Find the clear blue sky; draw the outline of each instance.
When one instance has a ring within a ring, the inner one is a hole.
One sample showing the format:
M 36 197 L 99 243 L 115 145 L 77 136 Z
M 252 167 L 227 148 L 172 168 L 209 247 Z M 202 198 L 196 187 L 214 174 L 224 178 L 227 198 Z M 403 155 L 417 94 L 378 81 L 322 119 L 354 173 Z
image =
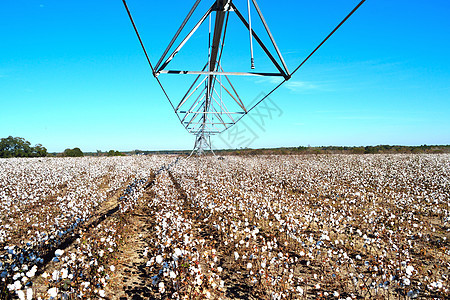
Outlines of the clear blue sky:
M 51 152 L 79 146 L 84 151 L 150 149 L 192 149 L 194 139 L 182 127 L 152 76 L 121 0 L 86 1 L 82 0 L 3 0 L 0 12 L 0 137 L 21 136 L 33 143 L 41 143 Z M 450 144 L 450 2 L 446 0 L 368 0 L 360 9 L 294 76 L 290 82 L 270 97 L 278 111 L 260 127 L 252 123 L 251 114 L 242 120 L 253 132 L 250 148 L 307 145 Z M 293 1 L 258 0 L 259 4 L 291 71 L 311 51 L 358 2 L 353 0 Z M 153 63 L 157 61 L 194 1 L 159 1 L 127 0 Z M 249 42 L 243 27 L 230 22 L 230 39 L 225 48 L 229 66 L 247 69 L 249 64 Z M 202 27 L 174 64 L 205 62 L 207 27 Z M 276 82 L 259 78 L 254 80 L 234 78 L 248 104 L 260 93 L 270 91 Z M 214 145 L 220 148 L 226 143 L 238 147 L 231 135 L 213 138 Z M 266 60 L 256 48 L 256 70 L 266 71 Z M 170 92 L 177 93 L 177 79 L 161 77 Z M 204 0 L 194 18 L 198 17 L 212 1 Z M 234 0 L 235 4 L 247 13 L 245 0 Z M 252 12 L 256 29 L 261 28 Z

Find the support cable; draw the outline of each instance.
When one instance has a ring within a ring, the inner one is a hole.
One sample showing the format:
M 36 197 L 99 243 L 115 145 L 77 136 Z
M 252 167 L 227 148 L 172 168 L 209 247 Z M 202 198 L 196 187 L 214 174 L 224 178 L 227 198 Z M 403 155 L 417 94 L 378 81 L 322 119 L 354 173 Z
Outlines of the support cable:
M 128 15 L 136 34 L 138 38 L 147 60 L 152 71 L 153 76 L 154 76 L 161 88 L 167 99 L 175 112 L 176 112 L 175 107 L 172 102 L 159 79 L 155 76 L 155 71 L 149 57 L 142 40 L 136 26 L 131 14 L 127 5 L 126 0 L 122 0 Z M 179 120 L 181 121 L 180 117 L 176 114 Z
M 299 70 L 313 55 L 338 29 L 353 15 L 366 0 L 362 0 L 337 26 L 330 33 L 300 64 L 290 75 L 291 76 Z M 247 111 L 247 113 L 248 113 L 261 103 L 263 101 L 266 99 L 274 92 L 286 82 L 289 80 L 285 79 L 266 95 Z M 242 116 L 235 122 L 237 123 L 243 116 Z

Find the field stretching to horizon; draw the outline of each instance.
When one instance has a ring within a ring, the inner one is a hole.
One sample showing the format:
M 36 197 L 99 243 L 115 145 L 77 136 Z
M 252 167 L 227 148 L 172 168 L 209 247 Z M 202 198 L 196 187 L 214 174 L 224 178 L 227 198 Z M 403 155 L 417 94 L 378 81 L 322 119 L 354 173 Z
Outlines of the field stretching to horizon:
M 265 155 L 214 157 L 191 157 L 168 155 L 109 157 L 0 159 L 0 299 L 341 299 L 377 299 L 450 298 L 450 154 L 401 154 L 323 155 Z

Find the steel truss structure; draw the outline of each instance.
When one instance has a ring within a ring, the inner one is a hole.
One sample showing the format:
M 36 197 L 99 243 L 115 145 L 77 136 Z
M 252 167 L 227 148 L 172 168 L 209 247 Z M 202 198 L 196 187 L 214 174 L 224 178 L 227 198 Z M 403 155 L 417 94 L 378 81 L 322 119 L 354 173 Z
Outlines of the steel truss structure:
M 256 0 L 247 0 L 247 7 L 248 15 L 247 20 L 232 0 L 215 0 L 209 8 L 180 42 L 180 36 L 202 0 L 196 1 L 157 63 L 154 67 L 151 63 L 125 0 L 122 0 L 145 54 L 154 76 L 168 99 L 181 123 L 188 132 L 196 136 L 194 150 L 199 154 L 204 154 L 207 149 L 212 150 L 210 137 L 214 135 L 219 134 L 233 126 L 244 116 L 265 99 L 289 79 L 366 0 L 361 1 L 350 13 L 311 53 L 294 71 L 290 73 L 287 66 Z M 253 54 L 253 41 L 254 39 L 270 60 L 277 71 L 273 73 L 251 72 L 237 72 L 226 70 L 222 63 L 222 58 L 230 14 L 235 14 L 248 31 L 250 41 L 251 69 L 255 69 Z M 182 49 L 200 27 L 208 19 L 214 18 L 214 28 L 212 28 L 210 20 L 208 54 L 207 60 L 202 70 L 173 70 L 168 68 L 171 62 Z M 250 108 L 246 107 L 230 78 L 232 76 L 253 76 L 280 77 L 284 80 L 270 92 Z M 183 96 L 175 105 L 159 80 L 159 75 L 195 75 L 193 82 Z M 259 20 L 262 24 L 271 43 L 272 53 L 257 33 L 252 28 L 251 7 L 257 12 Z M 233 105 L 233 109 L 227 108 Z

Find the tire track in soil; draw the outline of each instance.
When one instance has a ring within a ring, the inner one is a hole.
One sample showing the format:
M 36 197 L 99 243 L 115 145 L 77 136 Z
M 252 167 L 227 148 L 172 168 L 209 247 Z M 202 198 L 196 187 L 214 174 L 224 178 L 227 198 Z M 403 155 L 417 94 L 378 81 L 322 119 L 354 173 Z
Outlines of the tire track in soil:
M 224 281 L 225 293 L 220 295 L 213 295 L 212 299 L 266 299 L 267 295 L 248 282 L 247 276 L 245 275 L 246 271 L 243 266 L 236 266 L 232 247 L 224 247 L 222 233 L 208 222 L 210 215 L 207 210 L 200 208 L 191 201 L 173 174 L 169 171 L 169 176 L 173 184 L 184 204 L 184 207 L 188 217 L 193 220 L 193 233 L 198 232 L 197 238 L 206 240 L 205 244 L 210 246 L 216 250 L 216 255 L 221 259 L 218 265 L 222 266 L 223 270 L 220 276 Z M 204 265 L 202 269 L 207 270 L 208 266 Z
M 116 266 L 116 272 L 105 290 L 110 299 L 160 299 L 161 295 L 156 290 L 145 266 L 149 258 L 144 255 L 145 249 L 152 247 L 151 242 L 153 235 L 153 229 L 156 225 L 151 210 L 146 208 L 145 204 L 154 197 L 154 193 L 151 189 L 157 176 L 146 187 L 143 204 L 127 217 L 130 234 L 125 243 L 117 249 L 121 259 Z M 185 217 L 193 221 L 192 233 L 199 239 L 204 239 L 206 245 L 216 249 L 217 257 L 220 257 L 219 265 L 223 268 L 221 276 L 225 283 L 225 292 L 220 294 L 213 294 L 212 299 L 264 299 L 268 296 L 255 286 L 249 283 L 244 266 L 236 266 L 234 259 L 234 254 L 231 247 L 226 248 L 221 241 L 223 241 L 222 233 L 207 222 L 210 215 L 208 211 L 200 208 L 193 202 L 189 198 L 184 190 L 170 171 L 166 169 L 180 200 L 183 202 Z M 207 270 L 208 266 L 202 264 L 202 269 Z M 163 299 L 168 298 L 164 294 Z
M 144 254 L 145 250 L 148 246 L 148 242 L 152 226 L 151 221 L 153 218 L 149 209 L 146 209 L 145 204 L 154 197 L 154 193 L 151 188 L 152 188 L 156 179 L 156 173 L 148 181 L 144 188 L 144 197 L 140 207 L 138 207 L 130 214 L 126 216 L 127 225 L 130 231 L 125 243 L 119 247 L 118 252 L 120 259 L 117 263 L 116 270 L 109 283 L 105 288 L 105 291 L 109 299 L 155 299 L 154 295 L 148 282 L 148 275 L 145 270 L 144 267 L 148 259 Z
M 131 234 L 127 240 L 127 243 L 120 248 L 118 253 L 122 259 L 119 261 L 117 268 L 117 272 L 112 279 L 109 285 L 105 289 L 108 295 L 113 295 L 110 299 L 150 299 L 153 293 L 146 283 L 147 275 L 144 269 L 147 259 L 143 254 L 147 245 L 146 239 L 148 238 L 149 234 L 148 226 L 147 225 L 148 215 L 141 213 L 133 213 L 130 217 L 130 225 L 132 228 Z

